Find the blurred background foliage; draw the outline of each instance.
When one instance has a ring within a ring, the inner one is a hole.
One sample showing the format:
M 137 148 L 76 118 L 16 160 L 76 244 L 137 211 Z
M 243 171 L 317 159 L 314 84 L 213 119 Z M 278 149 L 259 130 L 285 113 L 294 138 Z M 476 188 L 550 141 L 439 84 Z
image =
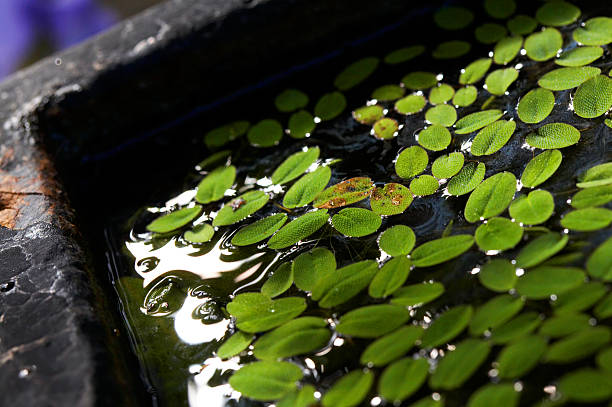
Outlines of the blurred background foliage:
M 157 3 L 162 0 L 0 0 L 0 65 L 0 78 L 3 78 L 15 71 L 57 51 L 75 44 L 111 26 L 115 23 Z

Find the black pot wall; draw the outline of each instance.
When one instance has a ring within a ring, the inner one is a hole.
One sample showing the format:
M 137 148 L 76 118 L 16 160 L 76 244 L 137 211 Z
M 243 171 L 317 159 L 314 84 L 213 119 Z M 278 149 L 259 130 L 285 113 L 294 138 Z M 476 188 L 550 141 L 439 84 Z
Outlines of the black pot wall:
M 138 374 L 136 358 L 131 354 L 105 267 L 101 240 L 97 206 L 120 205 L 124 196 L 139 194 L 137 177 L 164 170 L 168 163 L 182 160 L 166 151 L 167 161 L 142 168 L 148 161 L 138 152 L 166 130 L 207 111 L 230 118 L 232 102 L 322 64 L 333 65 L 342 52 L 358 52 L 367 41 L 403 23 L 421 24 L 419 16 L 438 2 L 419 6 L 404 0 L 271 0 L 249 1 L 227 0 L 171 0 L 119 25 L 95 39 L 50 58 L 9 78 L 0 87 L 0 316 L 0 405 L 33 406 L 147 405 L 151 403 Z M 114 165 L 114 174 L 126 173 L 125 177 L 111 177 L 103 171 Z

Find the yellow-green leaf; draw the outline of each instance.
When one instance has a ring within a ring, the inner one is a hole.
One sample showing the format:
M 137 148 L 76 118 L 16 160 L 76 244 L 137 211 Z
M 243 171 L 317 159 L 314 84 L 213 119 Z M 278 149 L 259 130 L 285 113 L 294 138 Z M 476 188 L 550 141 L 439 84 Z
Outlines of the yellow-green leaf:
M 375 232 L 380 227 L 382 220 L 380 216 L 372 211 L 361 208 L 347 208 L 343 209 L 332 217 L 332 224 L 335 229 L 346 236 L 353 237 L 360 237 L 368 235 Z
M 314 171 L 306 174 L 290 187 L 283 198 L 283 205 L 288 208 L 292 208 L 301 207 L 306 205 L 313 201 L 316 196 L 322 192 L 327 185 L 331 177 L 331 171 L 329 167 L 325 166 L 321 166 Z
M 448 192 L 452 195 L 458 196 L 466 194 L 473 190 L 481 183 L 484 178 L 486 169 L 484 163 L 479 163 L 471 162 L 467 164 L 454 176 L 450 180 L 447 187 Z
M 510 139 L 516 128 L 516 122 L 512 121 L 500 120 L 490 124 L 478 132 L 472 142 L 471 148 L 471 153 L 476 156 L 488 155 L 493 154 L 503 147 Z
M 245 246 L 259 242 L 272 235 L 282 226 L 283 226 L 287 219 L 287 215 L 283 213 L 279 213 L 259 220 L 239 230 L 233 237 L 231 243 L 237 246 Z
M 555 98 L 553 93 L 549 90 L 541 88 L 537 88 L 530 91 L 520 99 L 517 110 L 518 115 L 521 120 L 526 123 L 538 123 L 545 119 L 551 113 L 555 103 Z
M 264 206 L 268 202 L 269 197 L 265 192 L 259 191 L 250 191 L 232 200 L 223 206 L 216 216 L 213 221 L 213 226 L 223 226 L 236 223 L 251 215 Z
M 326 209 L 316 210 L 305 214 L 295 219 L 276 232 L 268 241 L 268 247 L 272 249 L 282 249 L 292 245 L 306 238 L 321 228 L 328 221 L 329 217 Z
M 193 207 L 180 209 L 166 214 L 159 217 L 147 225 L 147 230 L 157 233 L 167 233 L 180 228 L 188 224 L 200 215 L 202 208 L 199 204 Z
M 334 80 L 334 84 L 339 90 L 343 91 L 352 88 L 362 82 L 374 72 L 378 66 L 379 62 L 379 59 L 375 57 L 367 57 L 353 63 L 346 67 Z
M 387 183 L 382 188 L 376 187 L 372 192 L 370 198 L 370 205 L 373 212 L 379 215 L 394 215 L 402 213 L 409 207 L 413 200 L 412 194 L 408 188 L 400 184 L 394 183 Z
M 428 162 L 428 157 L 427 153 L 423 148 L 416 146 L 411 146 L 401 151 L 395 163 L 395 169 L 398 176 L 406 179 L 411 178 L 423 172 L 427 166 Z
M 544 182 L 553 175 L 560 165 L 562 160 L 562 153 L 558 150 L 555 149 L 551 150 L 545 151 L 531 159 L 525 168 L 521 177 L 521 182 L 525 187 L 533 188 Z
M 447 261 L 459 256 L 471 248 L 474 243 L 474 238 L 470 235 L 464 234 L 436 239 L 425 243 L 417 247 L 411 254 L 411 259 L 416 267 L 430 267 Z
M 550 123 L 540 127 L 534 132 L 527 135 L 526 141 L 530 146 L 543 149 L 555 149 L 567 147 L 578 143 L 580 136 L 580 132 L 574 127 L 565 123 Z
M 561 33 L 556 28 L 546 27 L 542 31 L 529 35 L 525 41 L 524 48 L 528 57 L 533 60 L 538 61 L 544 61 L 554 57 L 562 46 L 563 42 Z

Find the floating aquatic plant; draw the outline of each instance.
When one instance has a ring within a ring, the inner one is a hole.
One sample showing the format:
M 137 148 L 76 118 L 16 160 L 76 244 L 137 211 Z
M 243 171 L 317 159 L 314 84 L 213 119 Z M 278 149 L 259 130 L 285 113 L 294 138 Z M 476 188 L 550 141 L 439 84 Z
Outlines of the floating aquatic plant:
M 167 233 L 178 229 L 188 224 L 200 215 L 203 207 L 197 205 L 189 208 L 183 208 L 161 216 L 156 219 L 147 225 L 147 229 L 152 232 L 159 233 Z

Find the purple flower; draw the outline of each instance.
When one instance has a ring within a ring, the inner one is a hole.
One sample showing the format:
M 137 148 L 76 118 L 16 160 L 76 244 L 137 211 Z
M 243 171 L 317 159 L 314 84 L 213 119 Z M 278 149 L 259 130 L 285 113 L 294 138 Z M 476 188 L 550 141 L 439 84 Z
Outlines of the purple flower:
M 115 15 L 92 0 L 0 0 L 0 57 L 0 77 L 6 76 L 15 70 L 38 39 L 43 39 L 57 49 L 61 49 L 79 42 L 113 24 L 117 20 Z

